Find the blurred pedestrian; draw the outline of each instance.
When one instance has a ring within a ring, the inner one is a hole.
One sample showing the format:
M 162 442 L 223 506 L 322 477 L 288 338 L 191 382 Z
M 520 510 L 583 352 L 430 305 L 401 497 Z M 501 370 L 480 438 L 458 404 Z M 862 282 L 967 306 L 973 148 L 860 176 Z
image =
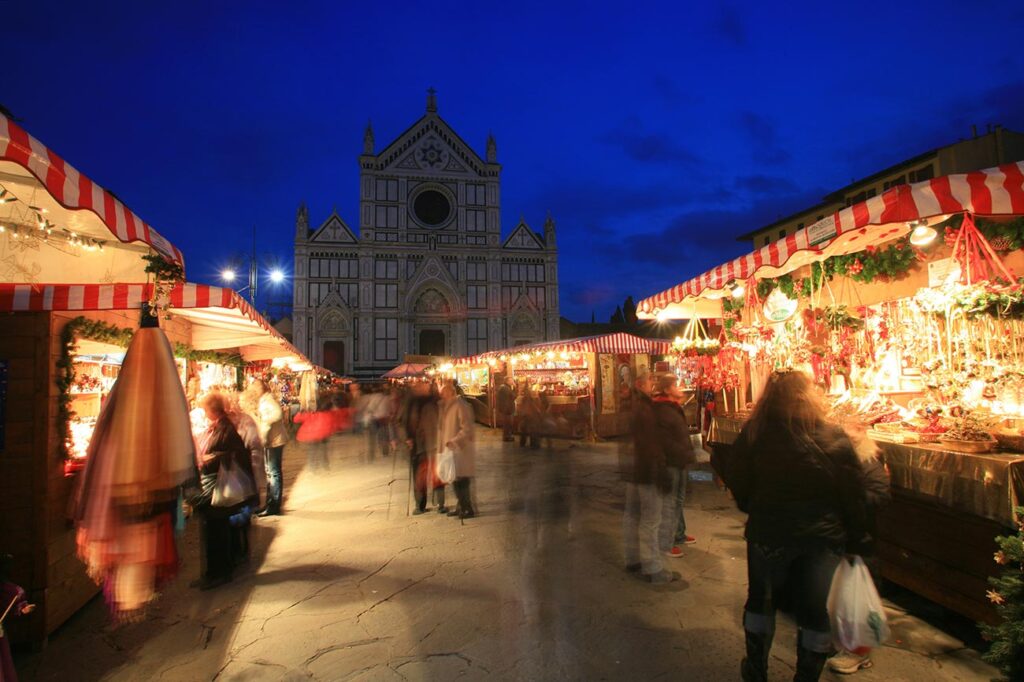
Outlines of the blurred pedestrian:
M 530 449 L 540 449 L 540 440 L 537 434 L 539 429 L 541 416 L 540 405 L 528 381 L 524 381 L 516 407 L 516 413 L 520 434 L 519 447 L 526 447 L 528 439 Z
M 671 480 L 671 491 L 664 501 L 659 536 L 659 547 L 666 556 L 680 559 L 683 555 L 680 545 L 696 541 L 685 533 L 685 518 L 683 506 L 685 500 L 688 466 L 696 462 L 696 455 L 690 440 L 689 428 L 681 404 L 683 396 L 674 374 L 666 373 L 656 377 L 652 395 L 658 427 L 658 435 L 666 455 L 667 472 Z
M 638 572 L 648 581 L 657 584 L 667 583 L 681 579 L 681 574 L 663 569 L 660 547 L 660 531 L 664 506 L 668 504 L 672 491 L 672 479 L 669 472 L 663 438 L 659 435 L 658 420 L 650 393 L 652 388 L 649 374 L 639 374 L 636 380 L 633 398 L 632 430 L 633 452 L 632 483 L 627 486 L 623 526 L 626 567 L 629 572 Z
M 224 395 L 228 417 L 242 440 L 248 452 L 249 472 L 254 483 L 252 496 L 247 500 L 244 508 L 236 517 L 232 527 L 232 554 L 237 563 L 248 561 L 250 552 L 249 535 L 251 524 L 251 514 L 260 507 L 260 498 L 259 485 L 255 482 L 266 480 L 264 449 L 259 434 L 259 428 L 255 420 L 240 408 L 238 393 Z
M 818 680 L 833 644 L 826 603 L 834 570 L 851 540 L 859 541 L 865 532 L 866 505 L 864 475 L 849 438 L 841 428 L 826 421 L 822 399 L 809 377 L 797 371 L 778 371 L 769 376 L 763 394 L 733 446 L 730 487 L 740 509 L 748 513 L 746 528 L 748 571 L 748 597 L 744 614 L 746 654 L 741 666 L 741 678 L 747 681 L 767 681 L 768 660 L 774 634 L 776 609 L 784 596 L 792 601 L 798 628 L 796 682 Z
M 446 513 L 444 487 L 435 477 L 438 430 L 438 394 L 432 383 L 420 382 L 413 385 L 412 397 L 408 402 L 404 422 L 410 458 L 410 474 L 414 483 L 414 494 L 416 505 L 413 514 L 423 514 L 427 509 L 428 492 L 434 491 L 434 499 L 439 513 Z
M 513 380 L 510 376 L 506 376 L 497 390 L 495 397 L 496 403 L 496 413 L 502 429 L 503 439 L 504 442 L 512 442 L 514 439 L 512 433 L 516 397 L 515 392 L 515 388 Z
M 253 394 L 258 400 L 254 417 L 260 429 L 260 436 L 265 449 L 265 467 L 267 479 L 266 505 L 257 515 L 263 517 L 282 514 L 283 488 L 282 461 L 284 447 L 288 440 L 288 433 L 281 404 L 270 391 L 264 380 L 258 378 L 252 385 Z
M 192 585 L 204 590 L 211 589 L 231 580 L 234 564 L 232 553 L 232 538 L 230 517 L 240 511 L 245 502 L 235 502 L 227 505 L 218 503 L 216 498 L 219 475 L 223 467 L 233 468 L 247 477 L 252 489 L 256 485 L 251 479 L 251 462 L 247 448 L 228 417 L 223 396 L 212 392 L 199 401 L 209 423 L 199 440 L 197 454 L 200 478 L 199 492 L 190 498 L 190 503 L 200 517 L 202 577 Z
M 453 486 L 458 501 L 455 509 L 449 512 L 449 516 L 456 516 L 460 518 L 473 518 L 476 514 L 472 501 L 471 481 L 475 474 L 475 446 L 474 417 L 472 408 L 462 397 L 458 396 L 454 382 L 445 380 L 440 390 L 439 423 L 437 450 L 450 449 L 454 455 L 455 475 Z
M 335 433 L 338 417 L 333 411 L 330 397 L 324 393 L 319 399 L 316 410 L 312 412 L 300 412 L 294 416 L 293 422 L 301 424 L 296 434 L 296 441 L 304 444 L 307 449 L 307 458 L 311 471 L 317 472 L 329 469 L 327 458 L 327 447 L 328 439 Z

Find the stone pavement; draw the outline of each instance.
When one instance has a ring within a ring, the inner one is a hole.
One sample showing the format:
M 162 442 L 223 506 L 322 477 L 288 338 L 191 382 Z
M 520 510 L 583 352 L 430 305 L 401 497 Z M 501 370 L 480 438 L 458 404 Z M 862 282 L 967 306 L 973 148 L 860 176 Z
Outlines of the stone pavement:
M 358 463 L 362 440 L 354 436 L 339 437 L 332 445 L 330 473 L 318 474 L 305 470 L 302 449 L 294 445 L 285 452 L 286 516 L 259 521 L 253 530 L 253 559 L 231 584 L 207 593 L 186 587 L 199 572 L 195 523 L 186 532 L 183 572 L 140 623 L 111 627 L 100 599 L 95 600 L 53 636 L 44 652 L 18 658 L 22 680 L 448 680 L 452 679 L 557 680 L 736 680 L 742 649 L 741 613 L 745 595 L 743 517 L 710 480 L 691 480 L 687 516 L 690 532 L 699 539 L 680 560 L 665 559 L 684 579 L 667 586 L 647 585 L 623 571 L 621 553 L 622 487 L 617 477 L 616 444 L 558 446 L 554 452 L 521 450 L 481 428 L 476 494 L 481 516 L 463 523 L 434 513 L 407 517 L 407 475 L 400 459 Z M 875 668 L 858 673 L 857 680 L 989 680 L 996 674 L 972 649 L 918 619 L 893 610 L 893 641 L 875 654 Z M 771 680 L 792 679 L 796 629 L 781 617 L 771 661 Z

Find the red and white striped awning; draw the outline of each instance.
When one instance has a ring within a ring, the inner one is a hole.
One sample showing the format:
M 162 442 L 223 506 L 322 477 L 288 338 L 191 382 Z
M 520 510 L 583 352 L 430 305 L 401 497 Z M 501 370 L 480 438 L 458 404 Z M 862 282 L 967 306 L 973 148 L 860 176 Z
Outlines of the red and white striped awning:
M 924 220 L 937 224 L 952 214 L 966 212 L 981 216 L 1024 215 L 1024 161 L 969 173 L 945 176 L 912 184 L 893 187 L 877 196 L 843 209 L 783 239 L 715 268 L 665 291 L 640 301 L 637 308 L 638 316 L 649 319 L 667 311 L 670 317 L 691 317 L 688 311 L 697 299 L 720 298 L 729 281 L 744 282 L 751 277 L 776 277 L 831 256 L 857 252 L 904 235 L 909 231 L 908 221 Z
M 628 354 L 649 354 L 660 355 L 670 353 L 671 341 L 667 340 L 642 338 L 631 334 L 619 332 L 615 333 L 552 341 L 548 341 L 518 346 L 506 349 L 485 352 L 475 356 L 454 360 L 452 364 L 477 364 L 506 355 L 556 353 L 566 352 Z
M 58 229 L 88 239 L 111 243 L 112 238 L 123 244 L 139 243 L 140 248 L 151 247 L 168 261 L 183 265 L 183 256 L 177 248 L 129 209 L 112 194 L 79 172 L 52 150 L 29 134 L 15 122 L 0 113 L 0 185 L 18 199 L 15 205 L 5 204 L 0 219 L 8 223 L 5 233 L 9 235 L 14 224 L 28 216 L 42 215 Z M 131 252 L 130 259 L 137 264 L 140 276 L 146 263 L 141 261 L 137 252 Z M 54 250 L 52 261 L 61 255 L 61 251 Z M 124 272 L 124 267 L 114 268 L 118 275 Z M 103 270 L 110 270 L 109 263 L 104 263 Z M 111 254 L 106 259 L 116 258 L 117 254 Z M 45 281 L 61 281 L 56 277 Z M 110 253 L 118 249 L 105 249 Z M 65 271 L 57 270 L 59 276 Z
M 232 289 L 185 282 L 175 287 L 169 294 L 172 315 L 188 319 L 192 324 L 192 346 L 199 350 L 237 350 L 246 361 L 267 360 L 281 358 L 288 360 L 294 370 L 309 369 L 312 364 L 261 315 Z M 0 283 L 0 312 L 39 311 L 66 311 L 137 310 L 152 294 L 152 284 L 51 284 L 41 285 Z

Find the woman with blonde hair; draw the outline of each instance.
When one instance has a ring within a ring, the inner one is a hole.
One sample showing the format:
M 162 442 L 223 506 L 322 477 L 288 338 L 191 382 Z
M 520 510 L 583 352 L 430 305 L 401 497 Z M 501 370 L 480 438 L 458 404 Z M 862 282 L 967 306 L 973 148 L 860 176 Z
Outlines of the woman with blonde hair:
M 774 633 L 775 615 L 782 593 L 791 598 L 799 633 L 795 681 L 818 680 L 832 646 L 826 603 L 834 571 L 847 546 L 863 537 L 866 516 L 864 475 L 851 442 L 840 426 L 828 423 L 821 396 L 808 376 L 798 371 L 776 371 L 769 377 L 763 394 L 733 446 L 731 486 L 739 508 L 747 513 L 748 597 L 744 614 L 746 654 L 740 669 L 743 681 L 766 681 L 769 654 Z

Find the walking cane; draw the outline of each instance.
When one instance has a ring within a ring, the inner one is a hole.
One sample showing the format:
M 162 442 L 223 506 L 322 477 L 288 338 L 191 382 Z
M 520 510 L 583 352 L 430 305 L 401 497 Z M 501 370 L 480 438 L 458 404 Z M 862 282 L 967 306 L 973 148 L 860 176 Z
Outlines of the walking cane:
M 386 514 L 386 520 L 390 520 L 390 511 L 392 503 L 393 491 L 393 485 L 395 481 L 395 469 L 397 462 L 397 452 L 392 456 L 393 462 L 391 478 L 388 484 L 389 490 L 388 508 Z

